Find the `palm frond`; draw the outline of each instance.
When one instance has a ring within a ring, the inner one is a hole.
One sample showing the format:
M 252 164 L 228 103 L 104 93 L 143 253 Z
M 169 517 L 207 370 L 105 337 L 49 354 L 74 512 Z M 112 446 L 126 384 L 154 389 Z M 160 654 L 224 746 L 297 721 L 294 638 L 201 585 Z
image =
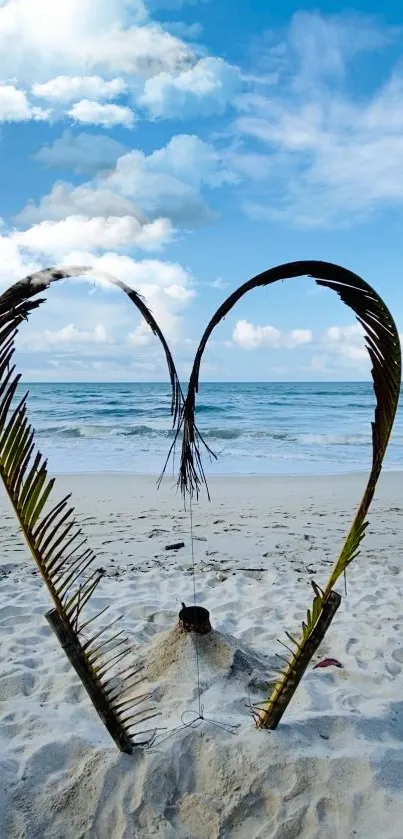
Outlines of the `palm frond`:
M 99 620 L 103 612 L 88 619 L 85 609 L 102 578 L 102 572 L 94 566 L 96 558 L 76 520 L 69 495 L 53 505 L 49 504 L 55 481 L 48 476 L 47 462 L 34 445 L 34 432 L 27 418 L 27 393 L 13 406 L 20 378 L 13 365 L 14 341 L 19 326 L 45 299 L 31 299 L 55 281 L 90 273 L 90 268 L 68 267 L 61 269 L 50 268 L 30 276 L 8 289 L 0 298 L 0 476 L 15 512 L 29 549 L 52 597 L 54 608 L 46 616 L 83 683 L 104 723 L 120 748 L 128 752 L 144 741 L 144 722 L 156 714 L 143 690 L 139 695 L 137 688 L 142 681 L 142 671 L 134 661 L 135 654 L 124 633 L 110 637 L 108 633 L 109 627 L 99 627 Z M 140 296 L 120 281 L 108 278 L 126 293 L 141 313 L 164 348 L 172 386 L 172 400 L 171 409 L 175 423 L 179 415 L 181 391 L 174 363 L 167 343 L 153 316 Z M 87 636 L 87 630 L 92 623 L 93 635 Z M 124 672 L 118 669 L 123 662 L 125 666 Z
M 374 420 L 372 424 L 372 466 L 363 497 L 342 549 L 323 591 L 314 583 L 314 599 L 303 624 L 301 637 L 297 640 L 288 635 L 296 648 L 267 702 L 259 710 L 257 717 L 259 727 L 275 727 L 279 719 L 278 708 L 283 713 L 301 678 L 320 639 L 320 631 L 326 631 L 339 603 L 332 587 L 357 555 L 367 526 L 366 516 L 375 491 L 396 413 L 400 393 L 401 375 L 401 351 L 399 337 L 392 315 L 377 292 L 356 274 L 332 263 L 313 261 L 301 261 L 278 266 L 260 274 L 241 286 L 223 302 L 207 326 L 197 350 L 180 422 L 183 433 L 179 483 L 183 493 L 198 493 L 200 486 L 206 481 L 201 460 L 200 445 L 202 441 L 195 424 L 195 405 L 199 382 L 200 363 L 208 340 L 215 327 L 230 311 L 239 299 L 253 289 L 302 275 L 310 275 L 320 285 L 334 290 L 353 311 L 364 332 L 366 345 L 372 364 L 372 376 L 376 403 Z

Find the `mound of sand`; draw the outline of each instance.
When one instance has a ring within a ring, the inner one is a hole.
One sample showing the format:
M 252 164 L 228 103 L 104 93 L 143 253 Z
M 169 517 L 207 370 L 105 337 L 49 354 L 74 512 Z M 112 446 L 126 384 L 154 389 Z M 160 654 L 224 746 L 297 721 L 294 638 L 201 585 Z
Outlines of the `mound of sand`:
M 220 706 L 218 695 L 222 693 L 222 702 L 228 712 L 228 695 L 235 694 L 238 705 L 243 696 L 246 706 L 248 698 L 258 687 L 261 696 L 268 692 L 276 677 L 275 671 L 279 669 L 277 661 L 257 653 L 233 636 L 213 630 L 205 635 L 183 632 L 176 625 L 171 631 L 158 634 L 152 642 L 145 648 L 143 662 L 145 669 L 145 678 L 158 699 L 158 706 L 166 720 L 177 717 L 179 708 L 188 709 L 198 698 L 200 689 L 201 700 L 209 702 L 214 696 L 213 707 Z

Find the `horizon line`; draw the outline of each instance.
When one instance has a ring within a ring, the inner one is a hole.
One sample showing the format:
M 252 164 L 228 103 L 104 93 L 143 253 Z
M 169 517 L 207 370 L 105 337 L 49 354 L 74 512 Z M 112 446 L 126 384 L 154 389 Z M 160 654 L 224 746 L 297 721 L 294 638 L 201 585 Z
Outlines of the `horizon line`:
M 323 379 L 315 380 L 311 379 L 307 380 L 251 380 L 204 380 L 200 381 L 200 385 L 223 384 L 367 384 L 365 383 L 373 384 L 373 379 Z M 45 385 L 64 384 L 91 384 L 102 385 L 109 384 L 113 385 L 118 384 L 140 384 L 145 385 L 156 384 L 169 385 L 169 380 L 87 380 L 39 380 L 25 379 L 18 384 L 41 384 Z M 188 380 L 179 381 L 182 384 L 188 384 Z

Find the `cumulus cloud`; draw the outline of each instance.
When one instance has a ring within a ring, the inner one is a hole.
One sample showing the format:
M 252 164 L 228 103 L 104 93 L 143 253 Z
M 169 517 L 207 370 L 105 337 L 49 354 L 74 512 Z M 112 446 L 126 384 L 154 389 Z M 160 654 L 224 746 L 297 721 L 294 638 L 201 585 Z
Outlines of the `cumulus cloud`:
M 103 104 L 93 101 L 87 99 L 83 99 L 73 105 L 68 114 L 71 118 L 81 123 L 99 125 L 109 128 L 118 125 L 122 125 L 128 128 L 133 127 L 134 121 L 134 114 L 132 110 L 126 106 L 121 106 L 114 104 Z
M 28 256 L 24 254 L 15 241 L 12 240 L 8 235 L 1 232 L 1 219 L 0 222 L 0 285 L 3 289 L 14 282 L 20 280 L 28 274 L 36 271 L 43 267 L 38 260 L 32 253 Z
M 72 169 L 76 174 L 94 173 L 100 170 L 109 169 L 114 165 L 118 157 L 127 151 L 125 146 L 112 138 L 102 134 L 91 134 L 83 132 L 76 134 L 67 129 L 63 132 L 62 136 L 55 140 L 53 144 L 45 145 L 32 157 L 50 168 L 65 168 Z
M 31 105 L 28 100 L 25 92 L 15 87 L 14 85 L 0 84 L 0 122 L 15 122 L 31 120 L 48 120 L 50 112 L 41 108 Z
M 213 114 L 222 114 L 240 86 L 240 75 L 238 69 L 230 65 L 221 58 L 208 57 L 200 59 L 192 68 L 176 74 L 165 72 L 156 75 L 146 81 L 143 94 L 139 99 L 139 104 L 145 106 L 154 117 L 175 118 L 191 118 L 197 115 L 209 116 Z
M 193 284 L 193 279 L 190 273 L 177 263 L 165 262 L 153 259 L 146 259 L 137 261 L 128 256 L 114 253 L 108 253 L 94 259 L 92 255 L 81 253 L 69 254 L 69 261 L 79 259 L 82 264 L 92 264 L 101 281 L 104 273 L 118 277 L 140 293 L 145 299 L 163 330 L 170 339 L 178 339 L 183 331 L 183 324 L 181 314 L 187 307 L 196 294 Z M 131 343 L 144 344 L 145 340 L 141 336 L 147 335 L 147 341 L 152 341 L 152 334 L 143 330 L 141 322 L 139 328 L 132 331 L 129 339 Z
M 32 87 L 32 92 L 35 97 L 47 100 L 56 105 L 69 104 L 83 98 L 94 100 L 107 99 L 112 99 L 123 93 L 126 89 L 126 84 L 124 80 L 120 78 L 113 79 L 108 81 L 98 76 L 71 76 L 61 75 L 42 84 L 34 84 Z
M 312 340 L 312 332 L 307 329 L 295 329 L 289 332 L 283 332 L 271 325 L 262 326 L 253 324 L 245 320 L 241 320 L 237 322 L 233 331 L 232 339 L 235 344 L 242 349 L 251 350 L 266 348 L 292 348 L 310 343 Z
M 88 73 L 89 69 L 100 69 L 104 72 L 119 72 L 139 74 L 147 77 L 163 70 L 170 72 L 184 65 L 192 53 L 182 41 L 164 30 L 160 25 L 149 23 L 147 10 L 142 0 L 105 0 L 101 3 L 96 0 L 59 0 L 57 4 L 50 0 L 3 0 L 0 10 L 0 48 L 3 75 L 8 77 L 17 76 L 25 81 L 46 82 L 56 75 Z
M 311 359 L 310 368 L 324 373 L 332 373 L 343 368 L 357 371 L 361 375 L 370 369 L 371 363 L 365 341 L 364 331 L 359 323 L 340 326 L 336 325 L 327 328 L 323 334 L 318 337 L 317 346 L 318 352 Z M 403 345 L 403 333 L 399 337 Z
M 241 77 L 237 69 L 220 58 L 199 56 L 201 51 L 182 39 L 198 37 L 201 32 L 200 24 L 169 23 L 165 25 L 152 21 L 142 0 L 63 0 L 36 0 L 34 6 L 30 0 L 2 0 L 0 7 L 0 49 L 3 77 L 17 79 L 22 88 L 30 87 L 34 96 L 53 105 L 57 116 L 61 116 L 64 108 L 75 103 L 76 112 L 69 115 L 83 122 L 106 125 L 133 124 L 128 112 L 109 112 L 95 110 L 93 103 L 129 94 L 153 116 L 167 118 L 222 113 L 241 84 Z
M 201 195 L 203 188 L 214 188 L 235 179 L 226 162 L 211 145 L 192 135 L 177 135 L 164 147 L 147 155 L 137 149 L 119 157 L 114 168 L 108 173 L 95 178 L 92 182 L 75 187 L 71 184 L 56 184 L 48 195 L 44 196 L 36 206 L 31 201 L 17 217 L 18 223 L 29 224 L 48 219 L 60 219 L 72 214 L 99 215 L 132 215 L 145 218 L 167 217 L 176 226 L 191 227 L 210 222 L 216 217 Z
M 49 194 L 42 197 L 37 206 L 30 200 L 26 206 L 16 217 L 16 221 L 21 224 L 26 225 L 45 220 L 61 220 L 70 215 L 82 215 L 122 216 L 131 215 L 140 220 L 144 219 L 144 214 L 134 203 L 113 191 L 102 187 L 97 188 L 84 184 L 77 187 L 68 183 L 56 183 Z
M 115 267 L 121 277 L 125 274 L 130 283 L 142 294 L 164 332 L 170 340 L 175 341 L 185 337 L 186 333 L 183 328 L 182 314 L 196 294 L 191 275 L 183 267 L 176 263 L 161 262 L 157 260 L 143 260 L 134 264 L 130 264 L 121 257 Z M 148 341 L 152 341 L 152 335 L 144 329 L 144 325 L 140 323 L 139 327 L 130 333 L 129 339 L 132 344 L 144 344 L 144 336 L 148 334 Z M 113 256 L 105 256 L 103 263 L 99 262 L 99 266 L 113 266 L 115 261 Z
M 327 328 L 317 339 L 315 352 L 310 361 L 309 369 L 322 375 L 340 376 L 343 371 L 355 371 L 357 376 L 367 374 L 371 366 L 369 356 L 365 344 L 365 338 L 363 329 L 359 323 L 340 326 L 336 325 Z
M 55 5 L 52 0 L 37 0 L 33 6 L 31 0 L 3 0 L 0 4 L 0 49 L 3 78 L 17 79 L 22 89 L 30 88 L 35 99 L 51 103 L 54 109 L 53 118 L 60 118 L 67 109 L 67 115 L 81 122 L 109 127 L 120 124 L 131 127 L 133 123 L 132 111 L 117 104 L 95 108 L 95 104 L 127 94 L 154 118 L 178 118 L 223 113 L 242 83 L 239 71 L 220 58 L 200 56 L 200 50 L 183 39 L 200 36 L 200 24 L 169 23 L 163 25 L 150 19 L 146 5 L 140 0 L 61 0 Z M 23 118 L 39 118 L 40 110 L 30 107 Z
M 192 52 L 183 41 L 166 31 L 160 25 L 151 23 L 145 26 L 133 27 L 125 30 L 117 27 L 108 32 L 103 32 L 89 40 L 87 50 L 87 61 L 89 66 L 93 67 L 102 66 L 108 71 L 138 75 L 148 78 L 159 72 L 172 72 L 186 65 L 192 59 Z
M 73 323 L 68 325 L 57 330 L 45 330 L 41 336 L 38 336 L 38 344 L 43 348 L 64 344 L 85 344 L 92 343 L 99 344 L 112 343 L 105 326 L 99 323 L 92 331 L 81 330 L 75 327 Z
M 346 94 L 346 81 L 352 65 L 362 54 L 387 48 L 396 36 L 396 31 L 355 13 L 324 17 L 318 13 L 296 13 L 283 43 L 266 48 L 267 67 L 276 70 L 278 81 L 267 96 L 253 93 L 238 97 L 237 102 L 241 112 L 234 126 L 235 133 L 249 140 L 257 141 L 265 152 L 270 164 L 263 179 L 244 206 L 252 218 L 291 221 L 301 226 L 321 226 L 348 222 L 349 218 L 363 218 L 378 208 L 403 204 L 403 75 L 399 66 L 393 69 L 377 88 L 358 98 Z M 265 198 L 270 194 L 270 206 Z
M 90 261 L 96 271 L 103 272 L 118 277 L 133 288 L 144 289 L 157 286 L 166 289 L 171 289 L 174 285 L 189 289 L 191 282 L 191 275 L 180 264 L 151 259 L 137 261 L 126 255 L 107 253 L 102 256 Z
M 364 341 L 364 331 L 358 323 L 346 326 L 333 326 L 328 328 L 325 333 L 323 342 L 329 353 L 335 353 L 353 362 L 363 363 L 361 362 L 369 363 L 369 357 Z
M 144 347 L 148 346 L 151 342 L 151 338 L 149 329 L 146 323 L 141 323 L 131 332 L 129 334 L 127 338 L 127 343 L 135 347 Z
M 146 250 L 157 250 L 170 241 L 173 233 L 172 226 L 169 220 L 161 218 L 147 224 L 142 225 L 138 220 L 130 216 L 116 217 L 93 217 L 89 218 L 82 215 L 74 215 L 60 221 L 43 221 L 23 231 L 16 231 L 11 234 L 12 241 L 22 248 L 42 254 L 56 254 L 68 252 L 74 249 L 99 249 L 103 250 L 118 249 L 124 246 L 136 247 Z
M 68 242 L 63 242 L 59 253 L 46 251 L 46 264 L 77 264 L 93 266 L 91 274 L 77 282 L 91 284 L 91 298 L 81 298 L 79 306 L 68 294 L 52 306 L 52 299 L 58 299 L 59 291 L 57 287 L 53 290 L 46 308 L 38 314 L 47 325 L 50 310 L 55 322 L 60 321 L 60 313 L 69 318 L 69 326 L 55 330 L 55 337 L 47 338 L 47 343 L 79 342 L 83 337 L 83 333 L 92 333 L 92 343 L 106 340 L 97 326 L 101 323 L 109 325 L 108 338 L 115 343 L 127 343 L 127 334 L 132 345 L 142 346 L 152 342 L 153 337 L 148 328 L 144 330 L 140 318 L 117 289 L 106 280 L 107 275 L 119 278 L 142 295 L 150 307 L 167 336 L 175 341 L 186 336 L 182 315 L 195 296 L 194 280 L 191 274 L 179 264 L 155 259 L 136 260 L 130 256 L 109 251 L 100 256 L 94 250 L 64 250 Z M 29 242 L 33 250 L 24 242 L 16 241 L 15 237 L 0 234 L 0 284 L 3 288 L 44 266 L 39 250 L 34 250 L 35 242 Z M 39 340 L 30 325 L 23 332 L 23 336 L 19 345 L 39 349 L 43 346 L 45 329 L 41 331 Z M 103 301 L 102 290 L 108 291 L 108 299 Z M 94 297 L 92 292 L 98 288 L 98 294 Z M 138 325 L 133 327 L 133 316 Z M 49 244 L 46 238 L 45 247 Z

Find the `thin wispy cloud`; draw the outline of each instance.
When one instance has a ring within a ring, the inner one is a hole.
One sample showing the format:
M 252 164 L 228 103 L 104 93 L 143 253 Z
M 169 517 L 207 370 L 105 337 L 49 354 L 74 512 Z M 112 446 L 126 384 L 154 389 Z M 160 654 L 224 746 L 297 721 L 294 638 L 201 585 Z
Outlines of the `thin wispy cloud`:
M 326 18 L 318 14 L 297 13 L 291 23 L 284 41 L 267 49 L 267 62 L 277 69 L 278 81 L 267 94 L 253 92 L 238 98 L 239 115 L 234 124 L 236 134 L 256 143 L 256 147 L 270 162 L 263 188 L 245 201 L 245 210 L 254 218 L 291 222 L 301 226 L 328 226 L 365 218 L 378 209 L 403 205 L 403 67 L 390 64 L 381 84 L 363 94 L 348 82 L 355 63 L 387 48 L 402 37 L 400 30 L 380 27 L 379 22 L 352 14 Z M 270 203 L 261 200 L 263 189 L 270 197 Z

